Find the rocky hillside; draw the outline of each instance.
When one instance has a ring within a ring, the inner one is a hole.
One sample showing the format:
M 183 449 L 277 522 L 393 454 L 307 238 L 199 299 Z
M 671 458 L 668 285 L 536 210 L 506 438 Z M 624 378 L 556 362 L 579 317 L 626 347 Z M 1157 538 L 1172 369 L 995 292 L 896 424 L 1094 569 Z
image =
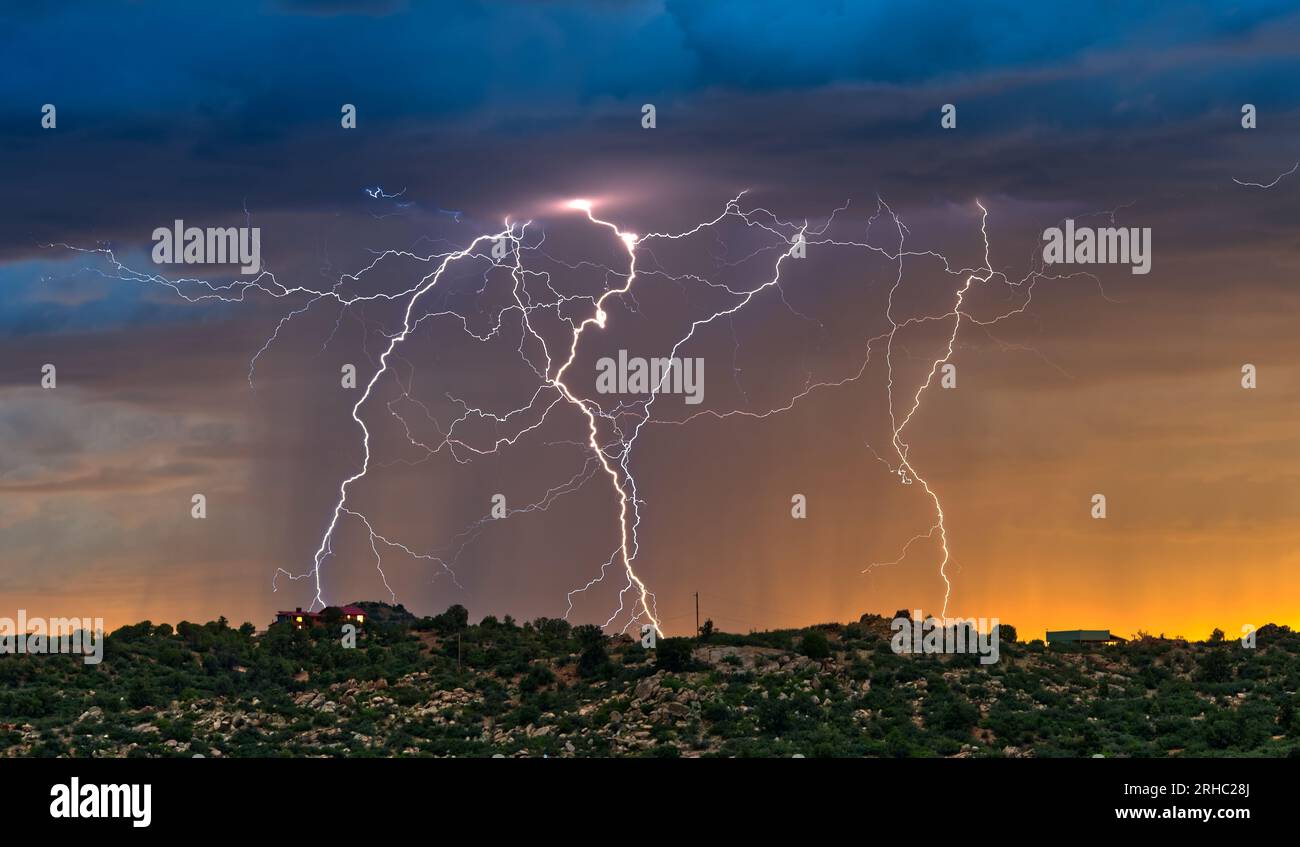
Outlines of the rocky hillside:
M 1300 636 L 1284 627 L 1263 627 L 1252 650 L 1222 638 L 1200 643 L 1144 637 L 1120 646 L 1084 649 L 1012 641 L 1015 632 L 1004 626 L 999 662 L 984 667 L 970 655 L 898 656 L 890 649 L 888 621 L 871 614 L 852 624 L 737 635 L 710 631 L 700 640 L 664 639 L 651 651 L 628 639 L 546 618 L 524 624 L 491 618 L 471 626 L 461 606 L 422 620 L 393 607 L 377 609 L 356 648 L 347 650 L 329 628 L 301 631 L 277 626 L 264 634 L 225 623 L 129 626 L 110 634 L 103 663 L 92 667 L 66 657 L 0 656 L 0 756 L 884 756 L 1300 756 Z

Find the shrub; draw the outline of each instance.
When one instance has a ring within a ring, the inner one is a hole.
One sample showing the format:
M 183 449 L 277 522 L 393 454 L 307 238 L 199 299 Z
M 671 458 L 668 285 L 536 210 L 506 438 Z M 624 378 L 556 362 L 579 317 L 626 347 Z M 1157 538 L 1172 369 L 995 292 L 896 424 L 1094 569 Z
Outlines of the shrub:
M 812 660 L 823 660 L 832 656 L 829 642 L 825 635 L 818 630 L 811 630 L 804 635 L 800 643 L 800 652 Z
M 659 640 L 656 648 L 655 665 L 656 669 L 671 672 L 680 672 L 688 670 L 692 664 L 691 652 L 693 643 L 687 638 L 676 637 Z

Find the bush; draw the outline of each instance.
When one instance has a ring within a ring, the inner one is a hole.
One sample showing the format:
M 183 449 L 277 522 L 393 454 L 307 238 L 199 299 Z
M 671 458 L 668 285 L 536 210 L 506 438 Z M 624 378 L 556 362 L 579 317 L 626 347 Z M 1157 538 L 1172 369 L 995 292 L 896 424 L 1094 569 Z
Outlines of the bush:
M 1200 669 L 1199 678 L 1205 682 L 1216 683 L 1229 682 L 1233 677 L 1233 666 L 1231 658 L 1227 653 L 1227 649 L 1221 646 L 1210 648 L 1208 655 L 1200 663 Z
M 800 643 L 800 652 L 808 658 L 816 660 L 825 660 L 831 656 L 831 651 L 829 641 L 823 633 L 817 630 L 811 630 L 804 635 Z
M 580 676 L 585 679 L 590 679 L 608 675 L 611 668 L 611 664 L 602 635 L 599 640 L 588 643 L 580 656 L 577 669 Z
M 519 685 L 521 692 L 531 693 L 555 682 L 555 675 L 546 664 L 532 664 L 528 671 L 520 681 Z
M 692 643 L 690 639 L 680 637 L 660 639 L 656 647 L 655 665 L 656 669 L 671 672 L 680 672 L 688 670 L 692 664 Z

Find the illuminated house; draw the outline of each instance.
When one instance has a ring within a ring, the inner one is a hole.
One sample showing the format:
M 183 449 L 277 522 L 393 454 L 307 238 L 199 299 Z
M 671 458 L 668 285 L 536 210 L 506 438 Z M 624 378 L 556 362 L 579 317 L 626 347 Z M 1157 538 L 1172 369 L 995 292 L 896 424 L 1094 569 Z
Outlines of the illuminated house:
M 302 629 L 322 625 L 326 622 L 325 611 L 317 612 L 305 611 L 300 606 L 292 611 L 277 611 L 275 618 L 275 623 L 291 623 L 295 629 Z M 354 605 L 339 607 L 340 619 L 343 623 L 350 623 L 360 626 L 365 624 L 365 613 L 363 609 Z

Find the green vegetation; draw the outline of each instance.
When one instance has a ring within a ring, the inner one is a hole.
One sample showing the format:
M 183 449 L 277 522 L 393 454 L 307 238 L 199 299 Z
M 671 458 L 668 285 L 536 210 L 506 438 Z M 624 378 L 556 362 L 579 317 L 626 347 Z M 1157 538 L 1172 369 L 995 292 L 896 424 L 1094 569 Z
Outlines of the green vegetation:
M 703 627 L 699 639 L 663 638 L 649 651 L 627 636 L 608 637 L 597 627 L 544 618 L 527 623 L 490 617 L 473 626 L 463 606 L 420 619 L 398 606 L 364 604 L 368 618 L 355 649 L 344 649 L 335 624 L 301 631 L 279 624 L 260 637 L 249 623 L 233 629 L 224 618 L 207 624 L 134 624 L 110 633 L 98 667 L 69 656 L 0 656 L 0 756 L 489 756 L 495 754 L 541 756 L 1043 756 L 1300 756 L 1300 636 L 1285 627 L 1262 627 L 1253 650 L 1217 634 L 1205 643 L 1143 638 L 1118 646 L 1088 648 L 1016 642 L 1014 628 L 1003 625 L 1000 662 L 985 667 L 967 656 L 894 655 L 887 619 L 866 614 L 860 622 L 739 635 Z

